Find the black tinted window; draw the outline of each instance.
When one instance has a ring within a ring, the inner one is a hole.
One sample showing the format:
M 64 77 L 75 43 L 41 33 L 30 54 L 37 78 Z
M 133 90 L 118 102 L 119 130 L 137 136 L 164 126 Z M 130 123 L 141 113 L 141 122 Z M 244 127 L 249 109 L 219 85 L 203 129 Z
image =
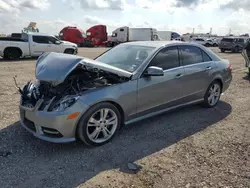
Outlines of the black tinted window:
M 196 41 L 205 41 L 202 39 L 196 39 Z
M 244 39 L 239 39 L 238 42 L 243 43 L 244 43 Z
M 54 44 L 57 40 L 56 38 L 52 37 L 47 37 L 47 39 L 50 44 Z
M 202 50 L 203 62 L 213 61 L 212 60 L 202 49 L 201 52 Z
M 164 70 L 165 70 L 177 67 L 179 66 L 179 61 L 178 48 L 176 47 L 168 47 L 162 50 L 156 55 L 152 61 L 151 60 L 150 66 L 155 66 L 160 67 Z
M 235 40 L 232 38 L 224 38 L 220 41 L 223 42 L 233 42 Z
M 48 43 L 48 38 L 43 36 L 34 36 L 32 37 L 34 42 L 39 43 L 43 43 L 48 44 L 49 42 Z
M 180 46 L 181 55 L 181 59 L 183 64 L 183 66 L 203 62 L 203 58 L 202 56 L 201 49 L 197 47 L 193 46 Z

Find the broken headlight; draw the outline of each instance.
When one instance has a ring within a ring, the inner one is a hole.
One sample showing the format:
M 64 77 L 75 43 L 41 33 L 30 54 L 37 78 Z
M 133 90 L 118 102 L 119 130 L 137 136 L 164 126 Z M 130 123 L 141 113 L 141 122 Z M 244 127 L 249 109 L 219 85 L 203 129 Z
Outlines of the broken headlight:
M 65 97 L 60 100 L 56 103 L 52 109 L 52 111 L 63 111 L 70 107 L 78 100 L 79 96 L 69 96 Z

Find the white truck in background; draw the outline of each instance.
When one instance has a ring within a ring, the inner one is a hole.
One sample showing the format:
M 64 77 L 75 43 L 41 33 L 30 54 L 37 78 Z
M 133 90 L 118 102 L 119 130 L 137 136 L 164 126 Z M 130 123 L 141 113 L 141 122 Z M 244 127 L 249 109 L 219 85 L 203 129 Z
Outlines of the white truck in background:
M 157 31 L 158 35 L 160 40 L 164 41 L 168 41 L 172 40 L 172 32 L 170 31 Z
M 37 33 L 22 33 L 22 37 L 20 38 L 6 37 L 1 37 L 0 40 L 0 56 L 1 56 L 6 59 L 18 59 L 21 57 L 28 57 L 26 56 L 36 57 L 40 56 L 42 53 L 47 52 L 55 52 L 62 53 L 77 54 L 77 49 L 78 51 L 77 45 L 73 43 L 65 41 L 62 41 L 58 39 L 52 35 Z
M 133 41 L 153 41 L 160 40 L 156 29 L 152 28 L 130 28 L 125 26 L 123 27 L 118 28 L 112 32 L 112 35 L 106 43 L 106 46 L 111 47 L 112 47 L 120 43 L 128 42 Z

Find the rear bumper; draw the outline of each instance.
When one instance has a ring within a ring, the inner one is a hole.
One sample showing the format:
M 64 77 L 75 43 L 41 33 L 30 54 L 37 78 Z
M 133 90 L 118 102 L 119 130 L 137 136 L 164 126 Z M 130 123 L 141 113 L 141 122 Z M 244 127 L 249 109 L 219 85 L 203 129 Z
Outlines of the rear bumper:
M 229 87 L 232 81 L 232 77 L 230 78 L 224 82 L 222 90 L 222 93 L 224 93 Z

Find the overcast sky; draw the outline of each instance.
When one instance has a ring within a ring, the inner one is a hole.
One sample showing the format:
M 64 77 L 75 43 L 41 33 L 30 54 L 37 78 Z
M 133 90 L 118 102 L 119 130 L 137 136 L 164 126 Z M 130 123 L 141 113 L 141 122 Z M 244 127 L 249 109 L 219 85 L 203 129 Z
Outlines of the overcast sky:
M 209 32 L 211 26 L 214 33 L 221 35 L 228 34 L 230 27 L 233 34 L 250 33 L 250 0 L 0 0 L 0 33 L 8 34 L 14 32 L 19 32 L 32 21 L 37 22 L 37 26 L 41 32 L 56 34 L 65 26 L 77 26 L 85 31 L 90 27 L 97 24 L 103 24 L 107 25 L 109 33 L 116 28 L 121 26 L 140 27 L 153 27 L 159 30 L 170 30 L 179 32 L 181 34 L 191 32 L 194 27 L 196 32 Z

